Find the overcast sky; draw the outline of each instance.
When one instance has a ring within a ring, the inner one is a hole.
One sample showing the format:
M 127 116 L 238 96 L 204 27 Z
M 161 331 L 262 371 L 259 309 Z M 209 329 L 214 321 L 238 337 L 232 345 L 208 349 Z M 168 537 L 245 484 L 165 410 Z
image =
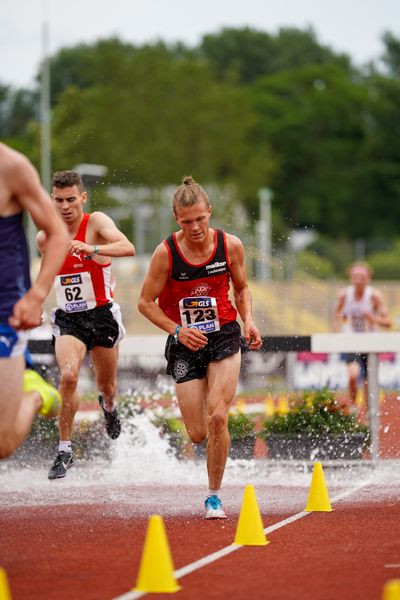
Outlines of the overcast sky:
M 335 50 L 347 52 L 358 65 L 376 58 L 382 53 L 383 47 L 380 39 L 383 32 L 388 30 L 400 38 L 400 0 L 279 0 L 274 2 L 267 0 L 47 0 L 0 0 L 0 82 L 18 87 L 31 85 L 39 66 L 42 54 L 41 37 L 42 23 L 47 19 L 50 29 L 50 54 L 62 47 L 72 46 L 80 42 L 92 42 L 99 38 L 115 36 L 136 45 L 161 39 L 169 42 L 182 41 L 192 46 L 199 42 L 203 34 L 217 32 L 223 27 L 239 27 L 250 26 L 273 34 L 281 27 L 292 26 L 300 28 L 313 27 L 320 42 L 330 46 Z

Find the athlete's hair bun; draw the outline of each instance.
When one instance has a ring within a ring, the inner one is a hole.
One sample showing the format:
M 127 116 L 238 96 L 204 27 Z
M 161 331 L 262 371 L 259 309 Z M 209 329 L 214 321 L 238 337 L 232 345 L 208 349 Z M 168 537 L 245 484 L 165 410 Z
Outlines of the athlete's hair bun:
M 177 214 L 177 207 L 188 207 L 193 205 L 200 201 L 204 201 L 207 207 L 210 207 L 210 203 L 207 194 L 201 186 L 194 180 L 192 176 L 183 176 L 181 185 L 176 190 L 173 196 L 172 208 L 175 215 Z
M 190 176 L 185 176 L 182 181 L 183 184 L 188 186 L 191 185 L 196 184 L 196 183 L 192 177 Z

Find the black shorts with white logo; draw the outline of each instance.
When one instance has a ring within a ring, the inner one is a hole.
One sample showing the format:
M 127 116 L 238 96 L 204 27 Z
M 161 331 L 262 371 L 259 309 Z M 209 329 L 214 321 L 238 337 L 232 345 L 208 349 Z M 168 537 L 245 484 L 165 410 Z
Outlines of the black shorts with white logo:
M 124 337 L 125 331 L 122 321 L 119 305 L 114 302 L 88 310 L 74 313 L 67 313 L 60 309 L 54 309 L 52 316 L 53 344 L 55 336 L 70 335 L 76 337 L 86 345 L 88 352 L 97 346 L 112 348 Z
M 241 347 L 241 331 L 238 323 L 235 321 L 223 325 L 219 331 L 207 335 L 208 339 L 208 344 L 204 348 L 197 351 L 192 351 L 180 342 L 176 342 L 172 335 L 168 336 L 165 351 L 165 357 L 168 361 L 166 373 L 172 376 L 177 384 L 196 379 L 203 379 L 207 373 L 207 367 L 210 362 L 222 360 L 237 353 Z

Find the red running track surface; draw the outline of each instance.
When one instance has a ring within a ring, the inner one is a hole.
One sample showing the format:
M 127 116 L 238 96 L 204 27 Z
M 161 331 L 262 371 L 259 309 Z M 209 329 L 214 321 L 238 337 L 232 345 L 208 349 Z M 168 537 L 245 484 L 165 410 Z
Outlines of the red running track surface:
M 13 600 L 110 600 L 129 591 L 135 583 L 147 525 L 147 517 L 156 511 L 163 515 L 176 570 L 230 544 L 234 539 L 240 502 L 230 509 L 230 518 L 225 522 L 204 521 L 199 514 L 191 512 L 179 517 L 164 511 L 165 501 L 160 490 L 153 490 L 153 503 L 146 504 L 146 489 L 129 490 L 135 510 L 129 509 L 117 499 L 110 501 L 110 493 L 105 493 L 92 503 L 66 503 L 35 506 L 28 496 L 23 503 L 17 492 L 0 495 L 0 564 L 7 572 Z M 354 470 L 354 482 L 366 481 L 365 487 L 344 500 L 332 501 L 334 511 L 329 513 L 312 513 L 269 534 L 270 544 L 264 547 L 244 547 L 225 557 L 180 579 L 181 591 L 175 594 L 176 598 L 205 600 L 218 598 L 292 600 L 380 600 L 385 582 L 400 576 L 400 460 L 386 462 L 386 476 L 381 480 L 376 473 L 372 483 L 368 481 L 369 474 L 363 468 Z M 279 502 L 270 502 L 273 485 L 256 488 L 265 528 L 304 509 L 307 489 L 282 484 L 275 492 Z M 399 415 L 400 401 L 393 397 L 383 405 L 381 446 L 385 456 L 393 459 L 400 455 Z M 171 598 L 171 594 L 157 594 L 158 598 Z M 348 478 L 339 491 L 351 485 Z M 266 508 L 266 496 L 272 508 Z M 332 499 L 336 492 L 329 490 Z
M 262 598 L 304 600 L 374 600 L 379 599 L 385 582 L 394 577 L 400 577 L 400 502 L 398 490 L 375 502 L 357 501 L 357 497 L 333 503 L 334 512 L 326 513 L 312 513 L 267 535 L 270 543 L 264 547 L 245 547 L 181 579 L 182 590 L 175 595 L 182 599 L 218 598 L 253 599 Z M 129 591 L 135 584 L 147 523 L 144 517 L 120 517 L 105 506 L 81 505 L 62 505 L 57 507 L 7 508 L 0 515 L 1 544 L 0 563 L 7 571 L 13 600 L 109 600 Z M 238 515 L 232 515 L 228 521 L 205 521 L 199 517 L 182 518 L 166 517 L 165 522 L 175 568 L 179 568 L 233 543 Z M 270 526 L 288 516 L 274 514 L 273 518 L 263 515 L 264 527 Z M 365 488 L 362 498 L 368 497 L 369 489 Z M 157 594 L 161 599 L 171 594 Z

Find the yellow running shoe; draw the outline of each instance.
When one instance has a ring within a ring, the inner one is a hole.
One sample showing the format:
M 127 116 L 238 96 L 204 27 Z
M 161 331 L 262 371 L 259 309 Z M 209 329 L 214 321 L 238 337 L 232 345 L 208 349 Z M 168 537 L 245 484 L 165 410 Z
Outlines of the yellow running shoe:
M 40 414 L 48 418 L 56 417 L 60 411 L 62 402 L 61 397 L 57 389 L 48 383 L 34 370 L 26 369 L 24 372 L 24 377 L 23 392 L 29 392 L 36 391 L 40 394 L 42 401 L 42 405 L 39 411 Z

